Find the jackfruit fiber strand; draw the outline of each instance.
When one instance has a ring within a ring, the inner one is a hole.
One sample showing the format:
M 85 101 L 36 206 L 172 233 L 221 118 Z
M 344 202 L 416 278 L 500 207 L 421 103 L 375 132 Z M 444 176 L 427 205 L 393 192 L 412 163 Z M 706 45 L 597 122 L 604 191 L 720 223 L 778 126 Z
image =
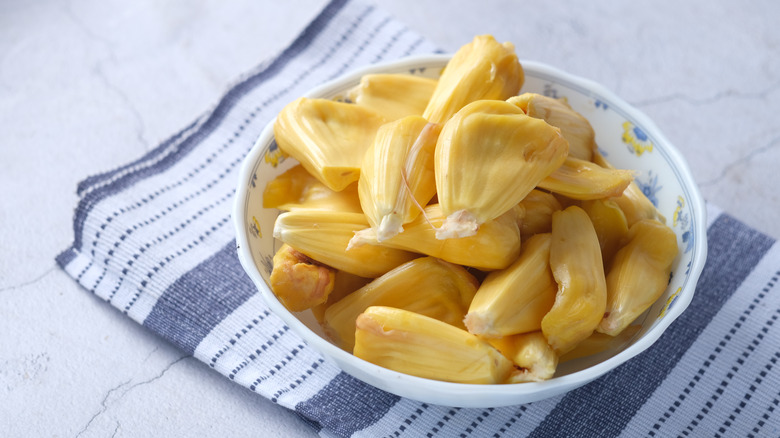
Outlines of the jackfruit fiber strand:
M 409 116 L 381 126 L 373 143 L 366 153 L 362 165 L 358 188 L 360 203 L 369 222 L 376 231 L 377 240 L 381 242 L 403 231 L 403 224 L 409 223 L 421 212 L 420 207 L 427 205 L 436 193 L 433 158 L 435 148 L 441 125 L 428 123 L 425 119 L 419 116 Z

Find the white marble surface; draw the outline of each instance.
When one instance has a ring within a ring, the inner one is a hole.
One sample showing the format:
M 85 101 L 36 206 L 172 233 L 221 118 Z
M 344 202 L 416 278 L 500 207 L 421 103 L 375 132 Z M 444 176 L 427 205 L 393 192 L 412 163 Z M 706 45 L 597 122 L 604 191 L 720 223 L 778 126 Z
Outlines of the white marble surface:
M 116 167 L 141 155 L 206 111 L 238 76 L 281 50 L 326 2 L 320 0 L 270 1 L 101 1 L 7 0 L 0 4 L 0 307 L 0 430 L 8 437 L 207 436 L 310 436 L 315 434 L 293 414 L 245 390 L 161 340 L 81 288 L 55 266 L 54 257 L 71 243 L 76 184 L 87 176 Z M 538 60 L 601 83 L 647 113 L 686 156 L 706 199 L 774 238 L 780 237 L 780 198 L 776 189 L 780 181 L 780 32 L 780 3 L 772 1 L 550 2 L 479 1 L 433 2 L 383 0 L 375 2 L 448 51 L 453 51 L 477 34 L 488 33 L 515 44 L 520 58 Z

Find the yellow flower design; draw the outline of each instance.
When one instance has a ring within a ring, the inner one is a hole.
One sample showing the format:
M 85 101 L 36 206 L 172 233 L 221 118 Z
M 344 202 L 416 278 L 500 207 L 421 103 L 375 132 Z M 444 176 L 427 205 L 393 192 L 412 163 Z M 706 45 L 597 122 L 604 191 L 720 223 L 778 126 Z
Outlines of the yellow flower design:
M 284 155 L 282 151 L 278 147 L 274 141 L 264 155 L 264 161 L 269 164 L 273 167 L 277 167 L 280 163 L 284 161 Z
M 683 197 L 682 196 L 678 196 L 677 205 L 674 212 L 673 219 L 673 226 L 677 226 L 679 221 L 681 220 L 681 212 L 685 205 L 685 201 Z
M 664 306 L 658 316 L 658 320 L 659 319 L 663 318 L 671 305 L 675 299 L 679 294 L 680 293 L 682 288 L 678 286 L 678 288 L 673 294 L 669 296 Z
M 631 151 L 635 153 L 637 156 L 641 156 L 645 152 L 652 152 L 654 146 L 645 132 L 640 128 L 628 121 L 623 123 L 623 130 L 622 141 L 628 145 Z
M 685 200 L 682 196 L 678 196 L 677 203 L 673 216 L 673 226 L 681 229 L 682 233 L 681 238 L 685 247 L 684 252 L 687 253 L 693 248 L 693 237 L 689 215 L 685 213 L 684 209 L 685 205 Z
M 259 222 L 255 216 L 252 216 L 252 219 L 253 223 L 250 228 L 250 232 L 257 238 L 262 238 L 262 233 L 261 228 Z

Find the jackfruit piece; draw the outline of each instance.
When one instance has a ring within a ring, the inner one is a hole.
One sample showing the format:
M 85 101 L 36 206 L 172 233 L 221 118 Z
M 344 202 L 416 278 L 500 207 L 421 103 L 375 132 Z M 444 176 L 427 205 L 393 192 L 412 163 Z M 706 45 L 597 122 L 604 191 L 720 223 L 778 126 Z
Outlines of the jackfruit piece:
M 594 228 L 587 214 L 579 207 L 573 206 L 553 214 L 552 237 L 550 252 L 550 265 L 558 287 L 554 305 L 542 320 L 542 330 L 550 345 L 560 355 L 572 350 L 578 343 L 590 336 L 603 317 L 606 306 L 606 283 L 599 242 Z
M 625 237 L 628 233 L 628 226 L 624 213 L 614 201 L 606 199 L 598 199 L 600 200 L 583 201 L 581 206 L 586 212 L 590 218 L 599 240 L 604 267 L 609 267 L 614 256 L 618 249 L 623 245 Z
M 325 313 L 328 308 L 335 303 L 364 286 L 374 279 L 362 277 L 343 271 L 336 271 L 335 276 L 333 289 L 325 302 L 317 305 L 311 308 L 312 314 L 321 326 L 325 327 Z
M 490 272 L 480 286 L 469 308 L 464 322 L 469 332 L 485 337 L 498 337 L 540 330 L 542 319 L 552 307 L 556 296 L 557 286 L 549 265 L 551 235 L 546 233 L 532 236 L 528 241 L 524 242 L 520 257 L 506 269 Z
M 534 189 L 519 203 L 524 208 L 525 213 L 521 223 L 521 239 L 524 241 L 535 234 L 544 233 L 550 233 L 552 224 L 552 214 L 563 209 L 562 205 L 554 195 L 540 190 Z
M 449 262 L 488 271 L 506 268 L 519 256 L 521 248 L 520 231 L 517 223 L 522 211 L 521 206 L 516 206 L 501 216 L 483 224 L 475 235 L 458 239 L 440 240 L 436 238 L 436 231 L 445 220 L 439 204 L 433 204 L 425 207 L 424 212 L 413 221 L 406 225 L 404 231 L 382 242 L 382 246 L 411 251 L 439 258 Z M 378 244 L 374 230 L 370 228 L 357 232 L 350 243 L 350 248 L 356 248 Z
M 306 170 L 332 190 L 341 191 L 350 184 L 358 180 L 362 160 L 365 152 L 372 143 L 377 130 L 386 120 L 378 114 L 369 109 L 356 105 L 324 99 L 313 99 L 302 97 L 285 106 L 279 114 L 274 124 L 274 133 L 276 142 L 280 150 L 300 162 Z
M 620 196 L 626 188 L 633 180 L 633 172 L 629 170 L 604 168 L 592 162 L 569 157 L 564 163 L 548 176 L 538 183 L 538 187 L 578 200 L 589 200 Z
M 437 139 L 442 125 L 428 123 L 424 118 L 417 116 L 409 116 L 386 124 L 379 129 L 374 142 L 365 155 L 362 165 L 358 188 L 360 202 L 370 224 L 376 230 L 377 240 L 381 242 L 403 231 L 403 225 L 417 217 L 421 211 L 419 207 L 427 204 L 436 193 L 433 158 Z
M 355 322 L 358 316 L 370 306 L 386 306 L 409 310 L 464 329 L 463 318 L 476 291 L 478 284 L 476 279 L 462 267 L 431 257 L 422 257 L 404 264 L 379 277 L 358 290 L 330 306 L 325 313 L 325 331 L 334 342 L 342 348 L 351 352 L 354 346 Z
M 596 148 L 594 131 L 587 119 L 572 109 L 563 99 L 557 99 L 534 93 L 524 93 L 520 95 L 509 98 L 508 102 L 515 104 L 525 111 L 527 115 L 544 120 L 551 125 L 561 129 L 562 134 L 569 143 L 569 156 L 583 160 L 590 161 Z
M 677 239 L 673 229 L 655 220 L 641 220 L 630 227 L 627 239 L 627 244 L 617 252 L 606 278 L 607 284 L 607 303 L 604 317 L 598 327 L 598 331 L 614 336 L 619 333 L 655 302 L 667 287 L 673 262 L 678 253 Z
M 438 82 L 437 80 L 409 74 L 368 74 L 361 77 L 359 85 L 348 91 L 347 96 L 355 104 L 369 108 L 382 116 L 390 122 L 411 115 L 421 116 L 429 101 Z
M 419 256 L 410 252 L 378 245 L 367 245 L 347 251 L 347 246 L 355 231 L 364 229 L 369 225 L 362 213 L 338 212 L 324 210 L 296 209 L 279 215 L 276 219 L 273 236 L 313 259 L 331 267 L 364 277 L 375 278 L 394 268 Z
M 343 190 L 337 192 L 330 189 L 304 169 L 302 165 L 298 164 L 294 166 L 267 183 L 263 193 L 263 208 L 275 208 L 287 211 L 298 208 L 321 209 L 348 212 L 362 212 L 359 199 L 357 183 L 352 183 Z
M 273 256 L 273 267 L 269 280 L 271 289 L 280 302 L 289 310 L 293 312 L 303 311 L 326 301 L 334 286 L 335 270 L 329 267 L 320 264 L 289 246 L 285 244 Z
M 459 383 L 488 384 L 503 383 L 513 368 L 513 363 L 487 342 L 462 329 L 438 320 L 406 310 L 380 306 L 371 306 L 357 318 L 356 327 L 354 355 L 364 360 L 395 371 L 424 378 Z
M 515 367 L 505 383 L 513 383 L 536 382 L 547 380 L 554 376 L 558 362 L 558 357 L 540 330 L 528 333 L 519 334 L 496 339 L 489 339 L 488 342 L 513 362 Z
M 641 325 L 631 325 L 615 336 L 611 336 L 600 332 L 595 332 L 590 336 L 578 344 L 574 349 L 563 355 L 559 359 L 559 363 L 593 355 L 607 351 L 613 351 L 618 352 L 624 346 L 634 338 L 641 328 Z
M 662 223 L 666 224 L 666 219 L 655 206 L 636 183 L 632 182 L 620 196 L 613 198 L 613 200 L 621 209 L 624 213 L 626 217 L 628 225 L 631 226 L 640 221 L 645 219 L 656 220 Z
M 666 224 L 666 219 L 644 193 L 640 187 L 636 183 L 632 182 L 624 191 L 621 195 L 612 199 L 621 209 L 624 213 L 629 227 L 642 220 L 656 220 L 662 223 Z
M 665 224 L 666 219 L 644 193 L 636 183 L 632 181 L 626 188 L 621 195 L 611 198 L 621 209 L 624 213 L 629 227 L 643 219 L 653 219 Z M 614 169 L 614 166 L 600 153 L 596 152 L 593 157 L 593 161 L 600 166 L 609 169 Z
M 445 124 L 439 137 L 435 152 L 435 173 L 438 200 L 447 219 L 437 233 L 437 238 L 444 239 L 473 235 L 480 225 L 499 216 L 517 204 L 544 179 L 563 164 L 568 150 L 568 144 L 558 129 L 541 120 L 526 116 L 520 108 L 505 101 L 480 100 L 467 105 Z
M 515 53 L 515 47 L 510 43 L 499 43 L 490 35 L 477 36 L 469 43 L 461 47 L 453 56 L 447 64 L 422 116 L 433 123 L 442 123 L 446 121 L 462 108 L 472 102 L 485 99 L 504 100 L 517 94 L 524 82 L 524 73 Z

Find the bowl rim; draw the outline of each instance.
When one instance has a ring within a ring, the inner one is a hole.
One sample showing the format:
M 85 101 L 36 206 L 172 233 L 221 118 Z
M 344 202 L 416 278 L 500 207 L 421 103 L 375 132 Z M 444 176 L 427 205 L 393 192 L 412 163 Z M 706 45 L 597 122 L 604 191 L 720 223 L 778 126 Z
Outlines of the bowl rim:
M 479 399 L 496 398 L 496 403 L 469 403 L 469 399 L 453 398 L 453 402 L 458 402 L 465 407 L 495 407 L 538 400 L 579 387 L 603 375 L 647 349 L 659 339 L 671 323 L 675 321 L 690 304 L 706 260 L 707 248 L 706 232 L 707 228 L 706 205 L 687 162 L 681 153 L 665 136 L 653 121 L 641 111 L 602 85 L 540 62 L 520 59 L 523 69 L 555 77 L 581 88 L 618 106 L 620 110 L 639 123 L 644 131 L 650 133 L 675 167 L 683 185 L 687 190 L 694 239 L 689 272 L 675 303 L 643 336 L 617 354 L 581 370 L 540 382 L 489 385 L 447 382 L 422 378 L 387 369 L 363 360 L 343 350 L 316 334 L 278 301 L 262 277 L 253 260 L 244 221 L 248 185 L 257 161 L 262 158 L 263 147 L 273 136 L 274 117 L 268 122 L 245 157 L 238 175 L 238 183 L 233 206 L 233 221 L 236 237 L 238 258 L 243 268 L 258 289 L 265 304 L 300 336 L 323 356 L 330 357 L 339 364 L 341 369 L 364 381 L 367 376 L 381 376 L 383 382 L 366 382 L 383 390 L 422 401 L 441 400 L 429 394 L 446 394 L 453 397 L 466 396 Z M 330 93 L 341 84 L 357 82 L 363 75 L 435 63 L 446 64 L 453 54 L 437 54 L 412 56 L 362 67 L 311 89 L 301 96 L 315 97 Z M 401 385 L 408 390 L 397 391 Z M 389 388 L 388 381 L 397 385 Z

